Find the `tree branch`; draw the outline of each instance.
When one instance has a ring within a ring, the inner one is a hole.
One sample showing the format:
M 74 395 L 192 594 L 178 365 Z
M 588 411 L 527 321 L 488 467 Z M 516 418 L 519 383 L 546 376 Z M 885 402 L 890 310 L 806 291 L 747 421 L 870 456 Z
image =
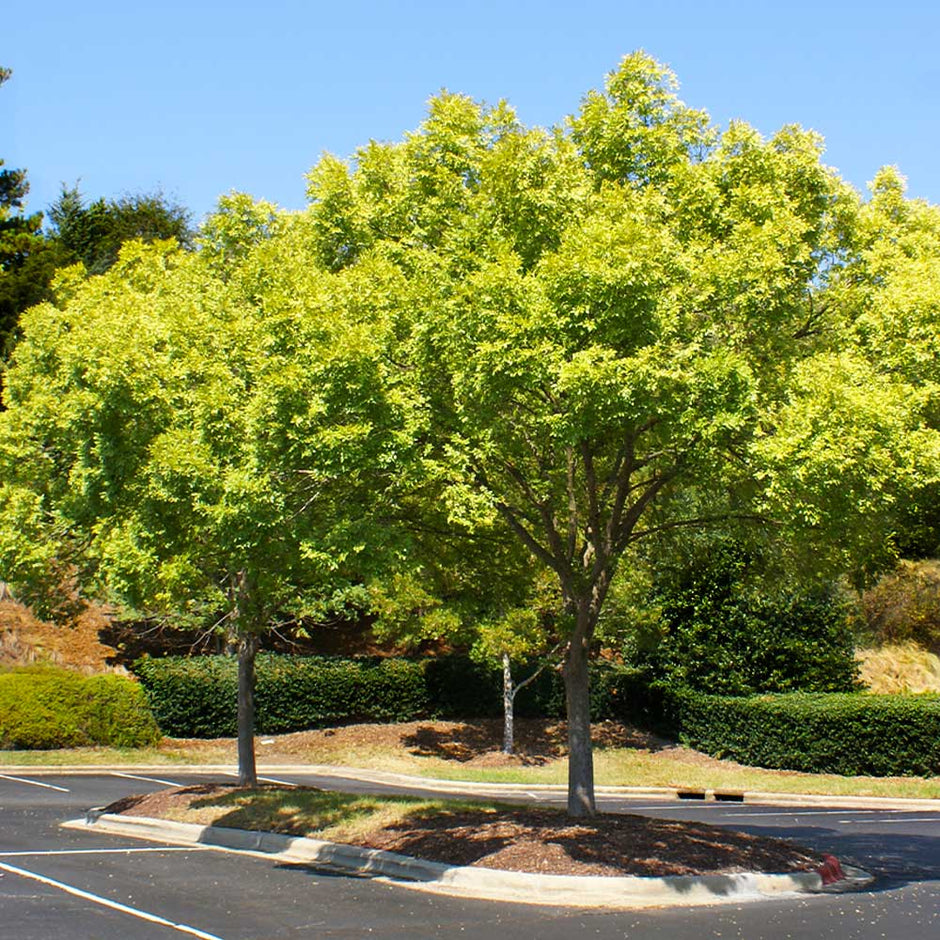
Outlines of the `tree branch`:
M 573 449 L 569 446 L 566 450 L 567 467 L 566 472 L 566 482 L 568 501 L 568 529 L 567 558 L 573 558 L 576 548 L 578 526 L 577 499 L 575 489 L 575 474 Z
M 547 668 L 552 664 L 553 657 L 564 647 L 568 644 L 568 640 L 562 640 L 548 653 L 547 653 L 538 669 L 523 681 L 515 684 L 512 694 L 513 700 L 517 693 L 531 683 Z
M 571 584 L 571 574 L 569 569 L 564 565 L 563 560 L 552 555 L 526 528 L 517 517 L 516 511 L 505 503 L 497 502 L 496 509 L 503 517 L 512 530 L 516 533 L 529 550 L 540 560 L 557 573 L 564 589 Z
M 633 532 L 627 540 L 627 544 L 632 544 L 648 536 L 675 529 L 706 525 L 733 520 L 758 523 L 778 527 L 782 524 L 776 520 L 757 514 L 727 513 L 708 516 L 697 517 L 681 520 L 676 520 Z

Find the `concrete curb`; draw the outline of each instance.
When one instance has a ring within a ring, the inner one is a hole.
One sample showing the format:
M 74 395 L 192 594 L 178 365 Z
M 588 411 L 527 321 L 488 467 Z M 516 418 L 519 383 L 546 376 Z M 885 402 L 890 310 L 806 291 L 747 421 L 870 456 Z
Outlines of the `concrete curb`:
M 405 886 L 457 896 L 535 904 L 621 908 L 702 905 L 813 893 L 852 890 L 868 885 L 874 877 L 858 868 L 842 867 L 830 858 L 819 871 L 788 874 L 745 873 L 728 875 L 658 877 L 602 877 L 545 875 L 446 865 L 389 852 L 272 833 L 195 825 L 144 817 L 129 817 L 91 810 L 85 818 L 64 823 L 65 828 L 93 829 L 120 835 L 186 845 L 197 845 L 253 854 L 349 874 L 383 878 Z M 833 881 L 832 871 L 843 877 Z
M 834 809 L 910 810 L 940 813 L 940 799 L 875 797 L 671 787 L 598 786 L 594 789 L 598 796 L 659 799 L 666 801 L 681 799 L 692 801 L 729 801 L 778 806 L 824 806 Z M 366 782 L 486 798 L 524 794 L 565 795 L 565 785 L 461 781 L 422 777 L 389 772 L 332 765 L 289 764 L 259 767 L 259 777 L 274 774 L 312 774 L 339 779 L 346 778 Z M 60 766 L 0 765 L 0 774 L 15 774 L 31 776 L 70 775 L 93 775 L 111 772 L 166 775 L 181 774 L 232 774 L 234 765 L 64 765 Z

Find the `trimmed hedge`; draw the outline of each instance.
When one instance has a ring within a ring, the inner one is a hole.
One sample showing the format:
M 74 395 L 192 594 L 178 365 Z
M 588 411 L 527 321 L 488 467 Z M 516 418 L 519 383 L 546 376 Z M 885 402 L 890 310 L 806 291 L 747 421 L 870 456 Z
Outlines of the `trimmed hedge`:
M 685 691 L 664 693 L 664 717 L 677 729 L 681 741 L 713 755 L 761 767 L 846 775 L 900 776 L 909 775 L 927 776 L 940 773 L 940 696 L 793 693 L 742 698 L 714 696 Z
M 259 654 L 256 661 L 256 732 L 263 734 L 283 733 L 356 721 L 399 722 L 430 714 L 424 663 L 399 659 L 377 660 L 350 660 Z M 160 728 L 170 736 L 207 738 L 236 735 L 237 731 L 237 661 L 227 656 L 144 658 L 133 665 L 143 685 Z
M 849 620 L 849 608 L 832 586 L 792 591 L 776 590 L 765 584 L 758 594 L 748 583 L 747 572 L 752 563 L 746 551 L 731 542 L 712 545 L 707 555 L 675 575 L 661 574 L 651 601 L 661 610 L 656 629 L 641 642 L 652 645 L 637 657 L 656 678 L 675 687 L 689 688 L 710 694 L 742 696 L 764 693 L 814 692 L 819 693 L 852 692 L 858 689 L 858 666 L 854 654 L 854 639 Z
M 592 720 L 617 719 L 671 735 L 710 754 L 757 766 L 850 775 L 927 775 L 940 772 L 940 696 L 877 696 L 854 693 L 817 694 L 797 693 L 740 697 L 715 696 L 687 690 L 678 691 L 635 670 L 597 662 L 592 671 Z M 259 654 L 256 665 L 256 730 L 262 734 L 282 733 L 360 721 L 399 722 L 429 718 L 464 719 L 501 716 L 501 674 L 459 655 L 432 659 L 347 659 Z M 237 663 L 231 656 L 143 659 L 134 664 L 159 726 L 166 734 L 179 737 L 235 736 L 236 730 Z M 517 698 L 517 716 L 562 718 L 565 710 L 563 683 L 557 672 L 548 669 Z
M 501 671 L 489 669 L 463 656 L 420 659 L 347 659 L 261 654 L 256 659 L 256 730 L 262 734 L 283 733 L 358 721 L 398 722 L 431 718 L 455 720 L 501 716 L 502 712 Z M 145 658 L 134 664 L 160 728 L 170 736 L 210 738 L 236 735 L 237 663 L 231 656 Z M 643 684 L 634 672 L 597 665 L 592 681 L 592 713 L 593 719 L 639 717 L 644 714 Z M 562 718 L 566 712 L 562 679 L 554 670 L 545 670 L 516 700 L 516 716 Z
M 158 743 L 161 735 L 140 685 L 129 678 L 114 675 L 84 676 L 66 670 L 48 669 L 17 670 L 0 674 L 0 749 L 48 749 L 86 746 L 141 747 Z
M 424 664 L 400 659 L 372 661 L 331 660 L 316 662 L 308 658 L 271 656 L 260 658 L 256 677 L 257 727 L 261 733 L 280 733 L 353 721 L 400 722 L 428 713 L 430 706 L 427 693 Z

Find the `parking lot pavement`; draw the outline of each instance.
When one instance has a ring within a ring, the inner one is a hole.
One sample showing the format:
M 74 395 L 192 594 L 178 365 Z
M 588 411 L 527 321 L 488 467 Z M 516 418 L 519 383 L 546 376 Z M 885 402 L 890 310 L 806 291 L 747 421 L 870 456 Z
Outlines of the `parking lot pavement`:
M 308 868 L 202 848 L 178 848 L 60 828 L 58 822 L 130 793 L 159 789 L 163 782 L 205 782 L 219 777 L 167 770 L 159 773 L 75 775 L 0 775 L 0 936 L 22 940 L 100 940 L 201 937 L 228 940 L 317 937 L 468 938 L 491 940 L 496 934 L 554 940 L 573 937 L 690 940 L 735 936 L 758 940 L 789 937 L 870 940 L 898 937 L 937 940 L 940 928 L 940 821 L 917 813 L 830 812 L 735 805 L 692 805 L 651 801 L 617 801 L 606 808 L 701 820 L 826 846 L 841 855 L 874 860 L 879 880 L 873 891 L 843 896 L 824 896 L 712 908 L 634 912 L 584 911 L 471 901 L 426 894 L 379 881 L 318 873 Z M 306 775 L 289 775 L 286 782 L 313 783 Z

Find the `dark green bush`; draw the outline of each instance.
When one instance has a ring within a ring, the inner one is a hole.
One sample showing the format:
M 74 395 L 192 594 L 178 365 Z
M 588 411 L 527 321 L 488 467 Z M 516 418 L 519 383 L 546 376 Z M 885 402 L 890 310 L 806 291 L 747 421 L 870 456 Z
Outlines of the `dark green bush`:
M 223 656 L 169 657 L 157 659 L 144 658 L 135 662 L 133 668 L 143 687 L 158 725 L 165 734 L 180 737 L 210 738 L 236 735 L 237 669 L 234 658 Z
M 357 721 L 405 721 L 428 716 L 431 712 L 425 677 L 426 662 L 395 659 L 352 660 L 260 654 L 256 662 L 256 730 L 262 734 L 282 733 Z M 133 666 L 145 689 L 158 723 L 165 733 L 181 737 L 215 737 L 236 735 L 237 662 L 229 656 L 184 657 L 140 660 Z
M 683 742 L 717 756 L 757 766 L 844 775 L 932 775 L 940 772 L 940 696 L 920 696 L 849 694 L 806 694 L 768 695 L 743 698 L 706 695 L 694 692 L 666 693 L 665 713 Z
M 465 656 L 453 655 L 428 660 L 426 666 L 426 678 L 429 707 L 434 716 L 446 720 L 495 717 L 502 713 L 502 680 L 501 673 Z
M 474 718 L 493 718 L 501 716 L 503 709 L 502 672 L 462 655 L 448 655 L 428 661 L 426 674 L 429 700 L 435 717 L 451 720 Z M 523 718 L 540 717 L 558 719 L 565 716 L 565 699 L 563 681 L 556 669 L 546 668 L 517 694 L 514 705 L 514 715 Z M 538 668 L 538 663 L 513 665 L 513 675 L 516 682 L 522 682 Z
M 262 733 L 280 733 L 353 721 L 399 722 L 411 720 L 429 713 L 424 663 L 399 659 L 373 660 L 326 660 L 289 656 L 261 656 L 258 661 L 256 691 L 258 730 Z
M 756 589 L 747 585 L 748 557 L 734 545 L 719 545 L 709 556 L 658 587 L 655 599 L 661 610 L 661 633 L 643 662 L 655 677 L 675 686 L 728 695 L 746 695 L 758 692 L 846 692 L 856 689 L 858 672 L 848 609 L 832 590 L 820 588 L 794 593 Z
M 712 754 L 759 766 L 845 774 L 927 774 L 940 772 L 940 697 L 845 694 L 795 694 L 729 697 L 680 690 L 639 671 L 598 662 L 592 673 L 592 719 L 617 719 L 673 735 Z M 404 721 L 431 718 L 466 719 L 501 715 L 500 673 L 458 656 L 416 660 L 349 660 L 263 654 L 258 656 L 256 697 L 258 733 L 280 733 L 357 721 Z M 135 666 L 161 728 L 169 735 L 202 737 L 233 736 L 236 731 L 236 661 L 229 657 L 142 659 Z M 564 686 L 556 670 L 546 670 L 533 685 L 519 694 L 517 714 L 557 718 L 564 716 Z
M 281 733 L 359 721 L 395 722 L 433 718 L 456 720 L 501 716 L 502 712 L 502 673 L 461 656 L 420 659 L 346 659 L 259 654 L 256 664 L 256 729 L 263 734 Z M 237 663 L 230 656 L 142 658 L 133 666 L 143 685 L 160 728 L 168 735 L 183 737 L 235 736 L 236 732 Z M 627 716 L 630 702 L 638 701 L 639 675 L 599 664 L 595 671 L 592 687 L 592 713 L 596 720 Z M 517 696 L 515 712 L 519 717 L 565 717 L 564 683 L 556 670 L 547 669 Z M 521 666 L 517 673 L 522 679 L 529 673 Z
M 139 683 L 121 676 L 105 675 L 86 677 L 65 670 L 44 669 L 40 670 L 17 670 L 0 674 L 0 749 L 45 749 L 87 746 L 136 747 L 152 745 L 159 741 L 160 734 Z

